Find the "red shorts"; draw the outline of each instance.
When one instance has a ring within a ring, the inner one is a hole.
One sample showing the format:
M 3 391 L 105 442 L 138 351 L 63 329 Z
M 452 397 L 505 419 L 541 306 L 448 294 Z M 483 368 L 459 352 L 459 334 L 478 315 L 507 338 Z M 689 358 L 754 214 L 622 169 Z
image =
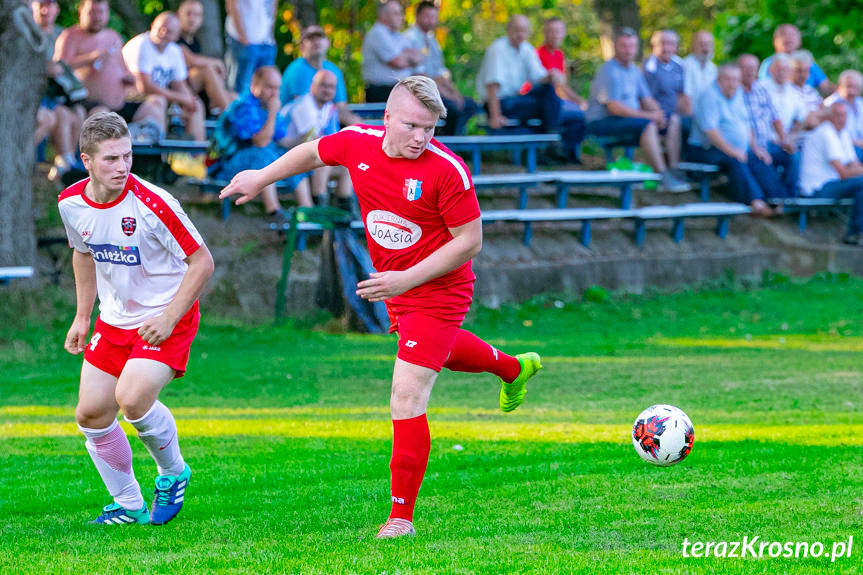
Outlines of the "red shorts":
M 200 319 L 199 306 L 197 300 L 190 309 L 180 320 L 168 338 L 158 346 L 151 346 L 138 335 L 138 329 L 122 329 L 109 325 L 98 318 L 89 344 L 85 347 L 84 358 L 90 364 L 116 377 L 120 376 L 127 360 L 134 358 L 142 358 L 154 360 L 167 365 L 175 370 L 175 378 L 182 377 L 185 373 L 190 353 L 190 348 L 197 331 Z
M 389 317 L 391 324 L 390 332 L 397 332 L 399 336 L 397 357 L 409 363 L 431 369 L 440 372 L 449 356 L 457 334 L 463 320 L 463 316 L 456 320 L 429 315 L 425 310 L 407 311 L 398 315 L 388 308 Z

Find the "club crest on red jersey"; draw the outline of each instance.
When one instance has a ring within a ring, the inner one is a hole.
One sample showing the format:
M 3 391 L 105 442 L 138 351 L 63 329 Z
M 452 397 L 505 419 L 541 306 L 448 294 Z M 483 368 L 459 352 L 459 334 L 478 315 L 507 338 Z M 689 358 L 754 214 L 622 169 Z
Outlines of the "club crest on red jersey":
M 403 196 L 409 201 L 413 201 L 417 200 L 421 197 L 422 189 L 421 190 L 422 181 L 417 180 L 415 179 L 409 178 L 405 180 L 405 184 L 403 190 Z
M 123 217 L 121 223 L 123 232 L 127 236 L 132 236 L 136 229 L 136 219 L 133 217 Z

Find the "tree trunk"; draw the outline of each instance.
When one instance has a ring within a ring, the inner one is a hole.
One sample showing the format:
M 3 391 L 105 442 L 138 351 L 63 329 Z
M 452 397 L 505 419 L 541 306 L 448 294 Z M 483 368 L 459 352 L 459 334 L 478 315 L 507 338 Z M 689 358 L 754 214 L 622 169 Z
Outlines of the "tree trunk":
M 33 219 L 32 194 L 32 176 L 35 156 L 33 139 L 35 118 L 45 79 L 45 40 L 33 21 L 29 5 L 17 0 L 0 0 L 0 102 L 0 189 L 0 266 L 33 266 L 35 261 L 36 240 Z
M 310 25 L 318 24 L 318 15 L 315 0 L 294 0 L 296 17 L 300 25 L 301 29 Z
M 223 34 L 224 30 L 222 14 L 220 8 L 220 3 L 216 0 L 202 0 L 204 10 L 204 14 L 202 26 L 197 34 L 198 39 L 201 45 L 202 52 L 206 55 L 217 58 L 222 58 L 224 54 Z
M 641 26 L 641 20 L 637 0 L 594 0 L 594 8 L 600 20 L 600 43 L 603 60 L 610 60 L 613 56 L 613 39 L 616 32 L 625 27 L 633 28 L 638 34 Z

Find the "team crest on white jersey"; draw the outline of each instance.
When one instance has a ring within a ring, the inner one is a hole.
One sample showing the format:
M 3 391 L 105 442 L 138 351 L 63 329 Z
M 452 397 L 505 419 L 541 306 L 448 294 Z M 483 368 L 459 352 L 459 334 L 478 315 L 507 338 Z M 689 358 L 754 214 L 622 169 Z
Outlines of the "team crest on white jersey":
M 416 224 L 394 213 L 383 210 L 371 210 L 366 217 L 366 230 L 368 235 L 378 244 L 384 248 L 398 250 L 411 247 L 418 242 L 422 234 L 422 229 Z
M 417 180 L 415 179 L 409 178 L 405 180 L 405 184 L 403 190 L 403 194 L 405 198 L 409 201 L 413 201 L 417 200 L 421 197 L 422 189 L 421 190 L 422 181 Z
M 126 236 L 132 236 L 136 229 L 136 219 L 133 217 L 123 217 L 121 222 L 122 230 Z

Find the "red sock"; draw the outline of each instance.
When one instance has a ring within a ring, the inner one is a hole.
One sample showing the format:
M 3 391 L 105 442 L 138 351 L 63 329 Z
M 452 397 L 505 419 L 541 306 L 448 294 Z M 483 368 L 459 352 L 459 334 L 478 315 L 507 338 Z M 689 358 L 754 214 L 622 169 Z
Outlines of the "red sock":
M 390 464 L 391 474 L 391 490 L 393 503 L 390 518 L 399 518 L 412 521 L 413 513 L 417 495 L 421 485 L 427 466 L 430 450 L 430 434 L 426 414 L 417 417 L 401 420 L 393 420 L 393 430 L 394 434 L 392 459 Z
M 490 372 L 507 382 L 511 382 L 518 377 L 521 370 L 521 365 L 517 359 L 499 351 L 470 332 L 459 328 L 449 357 L 443 367 L 453 371 L 477 373 L 482 372 Z

